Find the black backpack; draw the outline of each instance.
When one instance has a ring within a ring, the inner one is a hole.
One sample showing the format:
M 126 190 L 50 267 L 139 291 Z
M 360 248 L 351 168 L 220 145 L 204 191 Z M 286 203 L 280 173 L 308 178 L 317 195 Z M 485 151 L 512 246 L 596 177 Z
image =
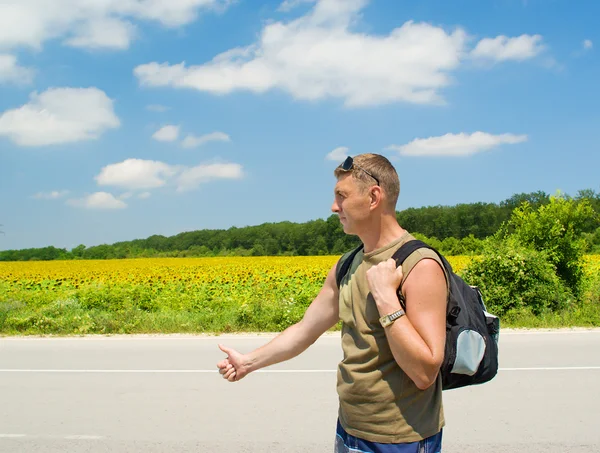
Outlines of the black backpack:
M 411 240 L 399 248 L 393 256 L 399 267 L 407 257 L 419 248 L 428 248 L 437 253 L 445 267 L 449 280 L 450 292 L 447 305 L 447 318 L 445 353 L 444 359 L 440 369 L 443 391 L 487 382 L 494 378 L 498 370 L 498 341 L 500 326 L 499 318 L 487 312 L 480 289 L 469 285 L 454 273 L 446 258 L 431 246 L 419 240 Z M 336 272 L 337 286 L 339 287 L 342 279 L 348 272 L 355 256 L 362 249 L 362 245 L 342 256 L 338 262 Z M 402 305 L 404 306 L 404 300 L 399 287 L 398 294 Z

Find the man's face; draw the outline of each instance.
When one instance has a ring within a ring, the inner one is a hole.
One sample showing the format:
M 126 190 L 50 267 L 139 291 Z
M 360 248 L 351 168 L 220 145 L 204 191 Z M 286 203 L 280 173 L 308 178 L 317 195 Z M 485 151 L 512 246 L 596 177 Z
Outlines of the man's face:
M 334 201 L 331 208 L 333 212 L 338 214 L 344 230 L 345 234 L 358 234 L 361 226 L 369 218 L 370 210 L 370 198 L 369 191 L 362 190 L 357 181 L 353 178 L 351 174 L 347 174 L 340 177 L 334 189 Z

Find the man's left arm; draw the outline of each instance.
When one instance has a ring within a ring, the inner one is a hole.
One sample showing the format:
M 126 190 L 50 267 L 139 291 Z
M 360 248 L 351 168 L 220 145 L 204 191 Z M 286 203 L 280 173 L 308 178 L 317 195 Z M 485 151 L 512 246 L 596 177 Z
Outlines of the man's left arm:
M 403 284 L 402 290 L 406 303 L 406 314 L 384 329 L 396 362 L 420 389 L 424 390 L 435 382 L 444 357 L 446 324 L 447 285 L 445 275 L 440 265 L 434 259 L 422 259 L 415 266 Z M 367 277 L 371 291 L 381 317 L 390 314 L 402 308 L 395 291 L 402 281 L 402 266 L 396 268 L 395 260 L 391 259 L 376 265 L 367 271 Z

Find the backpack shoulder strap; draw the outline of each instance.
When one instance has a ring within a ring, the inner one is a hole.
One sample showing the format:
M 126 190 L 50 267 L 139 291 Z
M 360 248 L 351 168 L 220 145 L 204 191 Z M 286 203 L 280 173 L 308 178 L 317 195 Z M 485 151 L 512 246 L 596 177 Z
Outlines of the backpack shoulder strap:
M 336 268 L 336 283 L 338 288 L 340 287 L 341 281 L 348 272 L 353 261 L 358 252 L 363 248 L 363 243 L 351 251 L 343 255 L 338 261 Z
M 445 268 L 449 275 L 453 272 L 451 266 L 447 260 L 438 250 L 422 241 L 418 240 L 412 240 L 404 244 L 396 251 L 392 257 L 396 260 L 397 266 L 399 266 L 415 251 L 421 248 L 426 248 L 431 250 L 436 253 L 441 260 Z
M 429 245 L 419 240 L 411 240 L 402 245 L 393 255 L 392 258 L 395 259 L 397 266 L 399 266 L 415 251 L 421 248 L 426 248 L 433 249 Z

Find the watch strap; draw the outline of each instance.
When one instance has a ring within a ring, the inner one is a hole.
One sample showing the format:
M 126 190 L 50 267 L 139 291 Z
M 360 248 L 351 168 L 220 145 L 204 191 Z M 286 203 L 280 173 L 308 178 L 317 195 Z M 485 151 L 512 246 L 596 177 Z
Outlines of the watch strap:
M 385 315 L 380 318 L 380 322 L 383 327 L 386 327 L 390 325 L 398 319 L 405 315 L 405 311 L 402 309 L 397 310 L 397 311 L 387 315 Z

